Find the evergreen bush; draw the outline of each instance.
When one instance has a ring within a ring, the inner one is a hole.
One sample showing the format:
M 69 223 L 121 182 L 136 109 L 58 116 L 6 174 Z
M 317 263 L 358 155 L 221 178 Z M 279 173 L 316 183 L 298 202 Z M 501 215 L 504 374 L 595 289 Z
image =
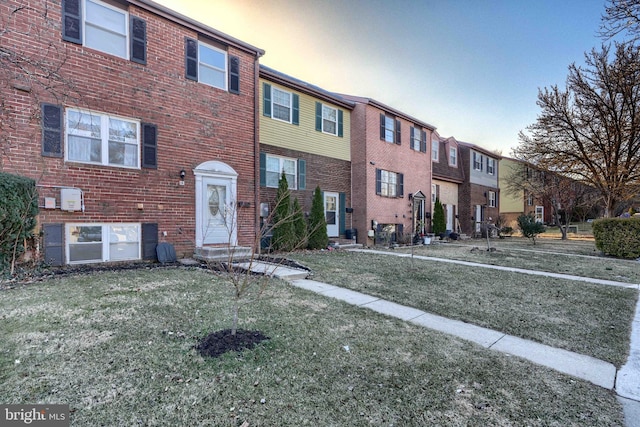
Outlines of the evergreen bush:
M 279 180 L 279 184 L 276 196 L 276 205 L 274 210 L 273 223 L 273 234 L 271 243 L 274 250 L 289 251 L 295 246 L 295 235 L 291 203 L 291 198 L 285 173 L 283 171 Z
M 327 226 L 324 211 L 324 203 L 321 190 L 318 185 L 314 191 L 309 221 L 309 232 L 308 249 L 322 249 L 327 247 L 328 241 Z
M 600 219 L 593 222 L 592 227 L 596 247 L 606 255 L 622 258 L 634 259 L 640 257 L 640 219 L 636 218 L 609 218 L 607 219 Z
M 436 236 L 446 232 L 446 222 L 444 210 L 443 206 L 439 199 L 440 198 L 436 198 L 434 206 L 433 219 L 433 232 Z
M 535 239 L 537 235 L 545 231 L 545 226 L 541 223 L 537 222 L 533 214 L 530 213 L 526 215 L 521 215 L 517 218 L 517 222 L 523 236 L 532 240 L 535 246 Z

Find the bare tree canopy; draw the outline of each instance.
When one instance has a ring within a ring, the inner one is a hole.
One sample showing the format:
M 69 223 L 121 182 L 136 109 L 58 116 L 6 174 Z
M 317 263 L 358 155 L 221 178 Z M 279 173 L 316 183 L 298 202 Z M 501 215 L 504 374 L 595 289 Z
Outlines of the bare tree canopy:
M 637 43 L 640 39 L 640 0 L 608 0 L 605 6 L 605 14 L 603 15 L 599 33 L 605 40 L 609 40 L 620 34 L 628 36 L 628 41 L 632 43 Z
M 537 103 L 541 110 L 535 123 L 529 126 L 525 132 L 520 132 L 518 146 L 512 151 L 515 158 L 531 163 L 538 168 L 570 177 L 596 189 L 604 201 L 605 216 L 611 216 L 617 203 L 631 199 L 640 192 L 640 49 L 633 44 L 616 44 L 612 53 L 610 46 L 603 46 L 601 51 L 594 49 L 585 55 L 586 63 L 584 67 L 570 65 L 565 90 L 553 86 L 539 91 Z

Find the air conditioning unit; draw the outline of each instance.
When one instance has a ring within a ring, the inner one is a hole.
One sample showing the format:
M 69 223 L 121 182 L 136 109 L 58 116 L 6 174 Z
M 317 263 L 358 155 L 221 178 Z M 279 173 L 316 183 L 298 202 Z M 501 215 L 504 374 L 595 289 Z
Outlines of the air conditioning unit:
M 82 206 L 82 190 L 75 188 L 64 188 L 60 190 L 60 199 L 61 209 L 65 211 L 77 211 L 81 210 Z

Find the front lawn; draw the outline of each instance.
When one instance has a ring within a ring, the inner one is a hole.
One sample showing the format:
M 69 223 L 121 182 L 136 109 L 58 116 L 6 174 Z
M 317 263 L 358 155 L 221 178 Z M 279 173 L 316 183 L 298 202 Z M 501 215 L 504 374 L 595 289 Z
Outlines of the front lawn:
M 241 313 L 241 328 L 259 330 L 271 338 L 253 349 L 206 360 L 193 348 L 204 335 L 230 326 L 229 286 L 203 270 L 170 268 L 98 273 L 60 278 L 0 292 L 0 401 L 7 403 L 69 403 L 72 426 L 120 426 L 143 425 L 174 426 L 359 426 L 372 425 L 515 426 L 594 426 L 623 424 L 621 407 L 612 392 L 525 361 L 332 299 L 313 294 L 274 279 L 263 297 Z M 356 262 L 361 259 L 333 255 L 317 259 Z M 339 269 L 354 270 L 359 281 L 362 265 L 343 266 Z
M 460 320 L 513 335 L 609 361 L 619 367 L 625 362 L 628 354 L 630 329 L 638 294 L 637 290 L 475 267 L 388 255 L 339 251 L 319 253 L 295 254 L 294 258 L 312 269 L 315 280 L 343 287 L 450 318 Z M 592 260 L 582 257 L 573 262 L 587 264 Z

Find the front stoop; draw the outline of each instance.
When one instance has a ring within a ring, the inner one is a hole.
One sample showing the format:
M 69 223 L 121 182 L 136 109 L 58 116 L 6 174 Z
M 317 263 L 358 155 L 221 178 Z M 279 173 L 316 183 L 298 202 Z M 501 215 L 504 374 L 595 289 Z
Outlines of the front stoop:
M 250 258 L 252 254 L 252 251 L 250 247 L 232 246 L 234 247 L 203 247 L 195 249 L 194 258 L 199 260 L 208 261 L 214 261 L 221 262 L 228 261 L 229 259 L 237 261 L 243 259 Z

